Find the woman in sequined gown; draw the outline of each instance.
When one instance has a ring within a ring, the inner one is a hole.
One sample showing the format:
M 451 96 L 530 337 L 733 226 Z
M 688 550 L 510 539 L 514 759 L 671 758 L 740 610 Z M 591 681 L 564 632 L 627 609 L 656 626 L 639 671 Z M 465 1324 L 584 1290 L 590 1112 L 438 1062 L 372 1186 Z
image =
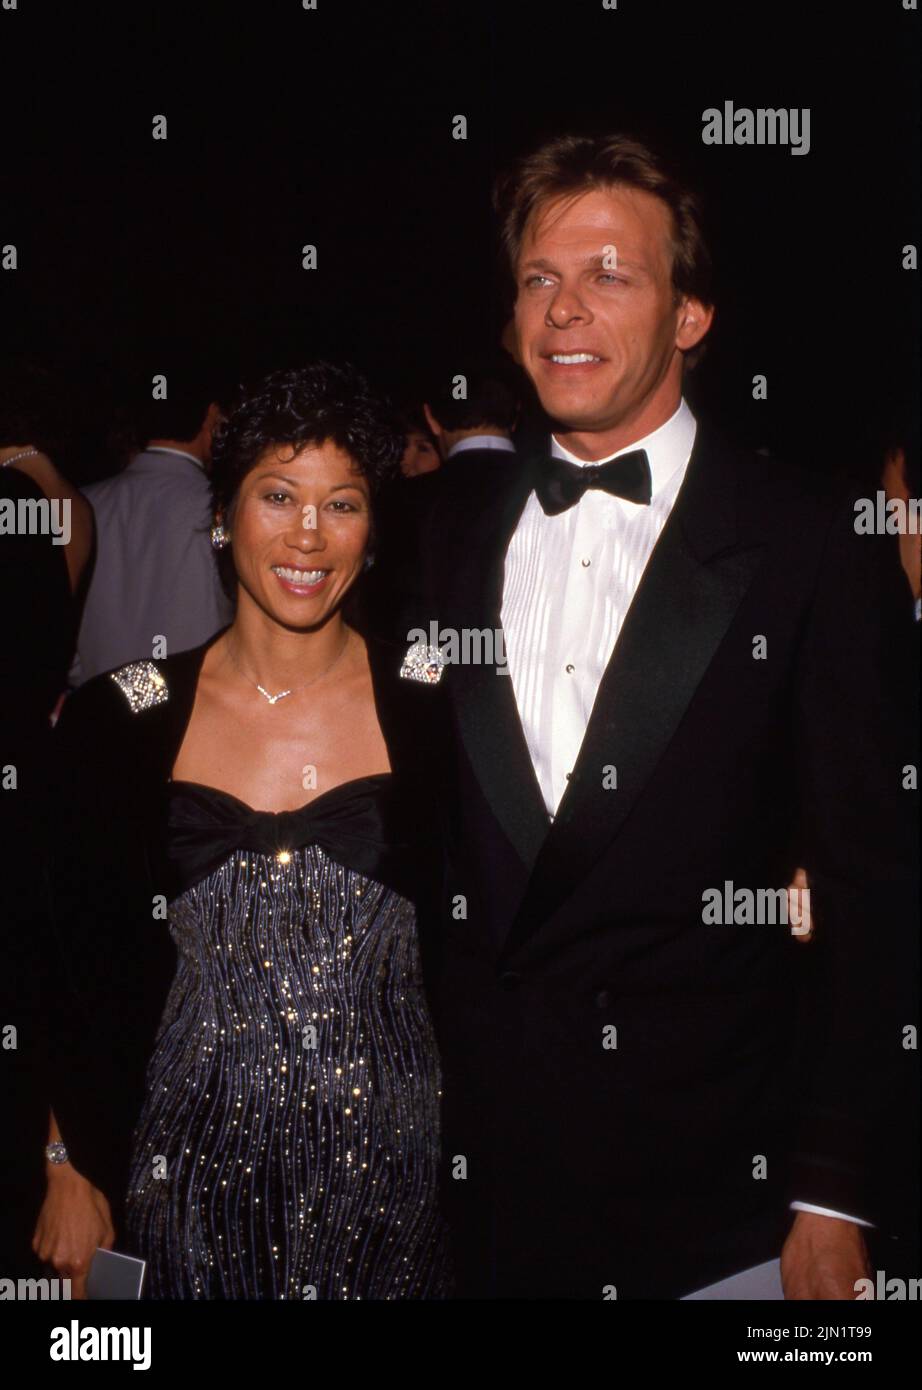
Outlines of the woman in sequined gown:
M 176 877 L 167 918 L 178 961 L 147 1069 L 145 1100 L 134 1131 L 127 1200 L 127 1240 L 116 1244 L 147 1261 L 147 1295 L 159 1299 L 420 1299 L 449 1297 L 451 1282 L 438 1195 L 439 1062 L 423 989 L 411 888 L 413 864 L 403 790 L 394 776 L 378 718 L 366 644 L 344 616 L 344 601 L 366 565 L 376 484 L 399 460 L 402 442 L 358 375 L 323 363 L 269 377 L 235 410 L 215 444 L 213 479 L 218 557 L 237 587 L 234 623 L 193 654 L 195 696 L 166 779 L 166 851 Z M 169 689 L 175 660 L 135 663 L 111 675 L 141 722 L 178 694 Z
M 169 924 L 180 958 L 148 1074 L 148 1096 L 135 1137 L 127 1210 L 133 1247 L 148 1261 L 149 1292 L 157 1298 L 435 1298 L 447 1292 L 436 1197 L 439 1070 L 421 983 L 413 905 L 374 876 L 386 876 L 389 775 L 350 780 L 291 813 L 254 813 L 235 798 L 209 787 L 175 780 L 171 792 L 171 842 L 190 884 L 169 906 Z M 367 872 L 348 866 L 368 858 Z

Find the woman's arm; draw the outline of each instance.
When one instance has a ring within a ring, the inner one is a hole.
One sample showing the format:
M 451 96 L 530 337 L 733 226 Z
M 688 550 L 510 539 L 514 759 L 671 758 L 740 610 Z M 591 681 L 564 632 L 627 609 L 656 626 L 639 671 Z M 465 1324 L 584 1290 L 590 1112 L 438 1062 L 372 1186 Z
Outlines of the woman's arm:
M 47 1002 L 46 1014 L 49 1039 L 49 1101 L 71 1159 L 65 1181 L 74 1171 L 94 1189 L 105 1192 L 119 1223 L 130 1123 L 124 1112 L 125 1086 L 121 1062 L 133 1049 L 132 947 L 137 930 L 138 900 L 145 893 L 145 865 L 131 788 L 140 778 L 121 706 L 123 698 L 107 675 L 88 681 L 66 699 L 51 740 L 51 801 L 55 808 L 55 825 L 47 843 L 51 921 L 56 961 L 55 997 Z
M 87 498 L 62 475 L 49 456 L 40 451 L 17 460 L 14 466 L 21 472 L 32 479 L 49 500 L 55 499 L 67 504 L 70 515 L 70 536 L 64 547 L 64 552 L 71 592 L 76 591 L 91 552 L 93 532 L 93 510 Z M 7 460 L 33 447 L 29 445 L 11 445 L 0 448 L 0 467 Z
M 52 1265 L 57 1274 L 72 1281 L 71 1296 L 76 1299 L 86 1298 L 86 1280 L 96 1248 L 111 1249 L 115 1238 L 109 1204 L 104 1194 L 90 1184 L 69 1162 L 53 1163 L 46 1158 L 46 1195 L 38 1216 L 32 1247 L 39 1259 Z M 49 1144 L 61 1142 L 62 1138 L 54 1114 L 50 1111 Z
M 162 722 L 132 712 L 122 690 L 105 674 L 88 681 L 66 699 L 52 738 L 54 827 L 48 842 L 50 913 L 59 978 L 55 1000 L 48 1005 L 50 1105 L 62 1130 L 71 1162 L 79 1174 L 109 1199 L 114 1224 L 120 1229 L 129 1174 L 132 1130 L 143 1100 L 145 1070 L 175 966 L 175 951 L 165 925 L 155 913 L 155 892 L 164 890 L 151 879 L 150 862 L 160 858 L 163 746 L 169 739 Z M 148 714 L 172 714 L 169 704 Z

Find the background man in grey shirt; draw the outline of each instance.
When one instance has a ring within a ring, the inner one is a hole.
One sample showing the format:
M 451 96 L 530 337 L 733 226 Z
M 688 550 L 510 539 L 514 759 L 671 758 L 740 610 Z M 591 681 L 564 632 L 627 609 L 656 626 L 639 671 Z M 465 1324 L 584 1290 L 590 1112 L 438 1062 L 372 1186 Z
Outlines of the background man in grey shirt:
M 88 590 L 70 679 L 75 685 L 132 660 L 181 651 L 198 645 L 231 620 L 232 605 L 221 584 L 210 539 L 211 513 L 207 466 L 210 460 L 212 435 L 222 415 L 207 385 L 169 374 L 167 400 L 149 400 L 139 414 L 140 437 L 147 443 L 120 475 L 86 486 L 85 493 L 93 506 L 97 530 L 95 566 Z

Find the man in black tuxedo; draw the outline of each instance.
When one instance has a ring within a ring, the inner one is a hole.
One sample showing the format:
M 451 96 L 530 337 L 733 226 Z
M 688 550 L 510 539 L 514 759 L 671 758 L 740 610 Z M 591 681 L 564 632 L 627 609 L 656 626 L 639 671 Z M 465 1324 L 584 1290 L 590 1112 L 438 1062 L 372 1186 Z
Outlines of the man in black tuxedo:
M 462 1297 L 675 1298 L 778 1255 L 787 1298 L 851 1298 L 868 1265 L 863 1229 L 884 1224 L 869 1178 L 882 1141 L 884 1169 L 900 1159 L 879 1137 L 911 1064 L 915 828 L 912 612 L 892 538 L 856 535 L 854 500 L 844 485 L 738 450 L 691 413 L 681 394 L 685 359 L 701 345 L 712 320 L 708 259 L 695 200 L 643 145 L 616 137 L 557 139 L 525 160 L 498 189 L 503 238 L 515 279 L 518 354 L 554 426 L 548 456 L 472 488 L 468 477 L 447 482 L 421 537 L 427 597 L 407 616 L 415 627 L 456 634 L 457 652 L 493 649 L 487 659 L 449 657 L 430 692 L 444 719 L 440 746 L 420 752 L 442 790 L 445 851 L 433 991 L 445 1076 L 446 1199 L 455 1234 Z M 804 946 L 778 902 L 798 863 L 810 877 L 815 936 Z

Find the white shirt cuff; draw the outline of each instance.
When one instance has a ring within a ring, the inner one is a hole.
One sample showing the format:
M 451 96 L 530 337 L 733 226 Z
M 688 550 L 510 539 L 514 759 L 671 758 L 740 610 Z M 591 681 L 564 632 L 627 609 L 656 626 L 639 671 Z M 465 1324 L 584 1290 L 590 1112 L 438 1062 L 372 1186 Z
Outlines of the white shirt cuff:
M 841 1212 L 797 1201 L 793 1201 L 790 1205 L 792 1210 L 808 1212 L 848 1221 L 859 1226 L 874 1229 L 873 1223 Z

